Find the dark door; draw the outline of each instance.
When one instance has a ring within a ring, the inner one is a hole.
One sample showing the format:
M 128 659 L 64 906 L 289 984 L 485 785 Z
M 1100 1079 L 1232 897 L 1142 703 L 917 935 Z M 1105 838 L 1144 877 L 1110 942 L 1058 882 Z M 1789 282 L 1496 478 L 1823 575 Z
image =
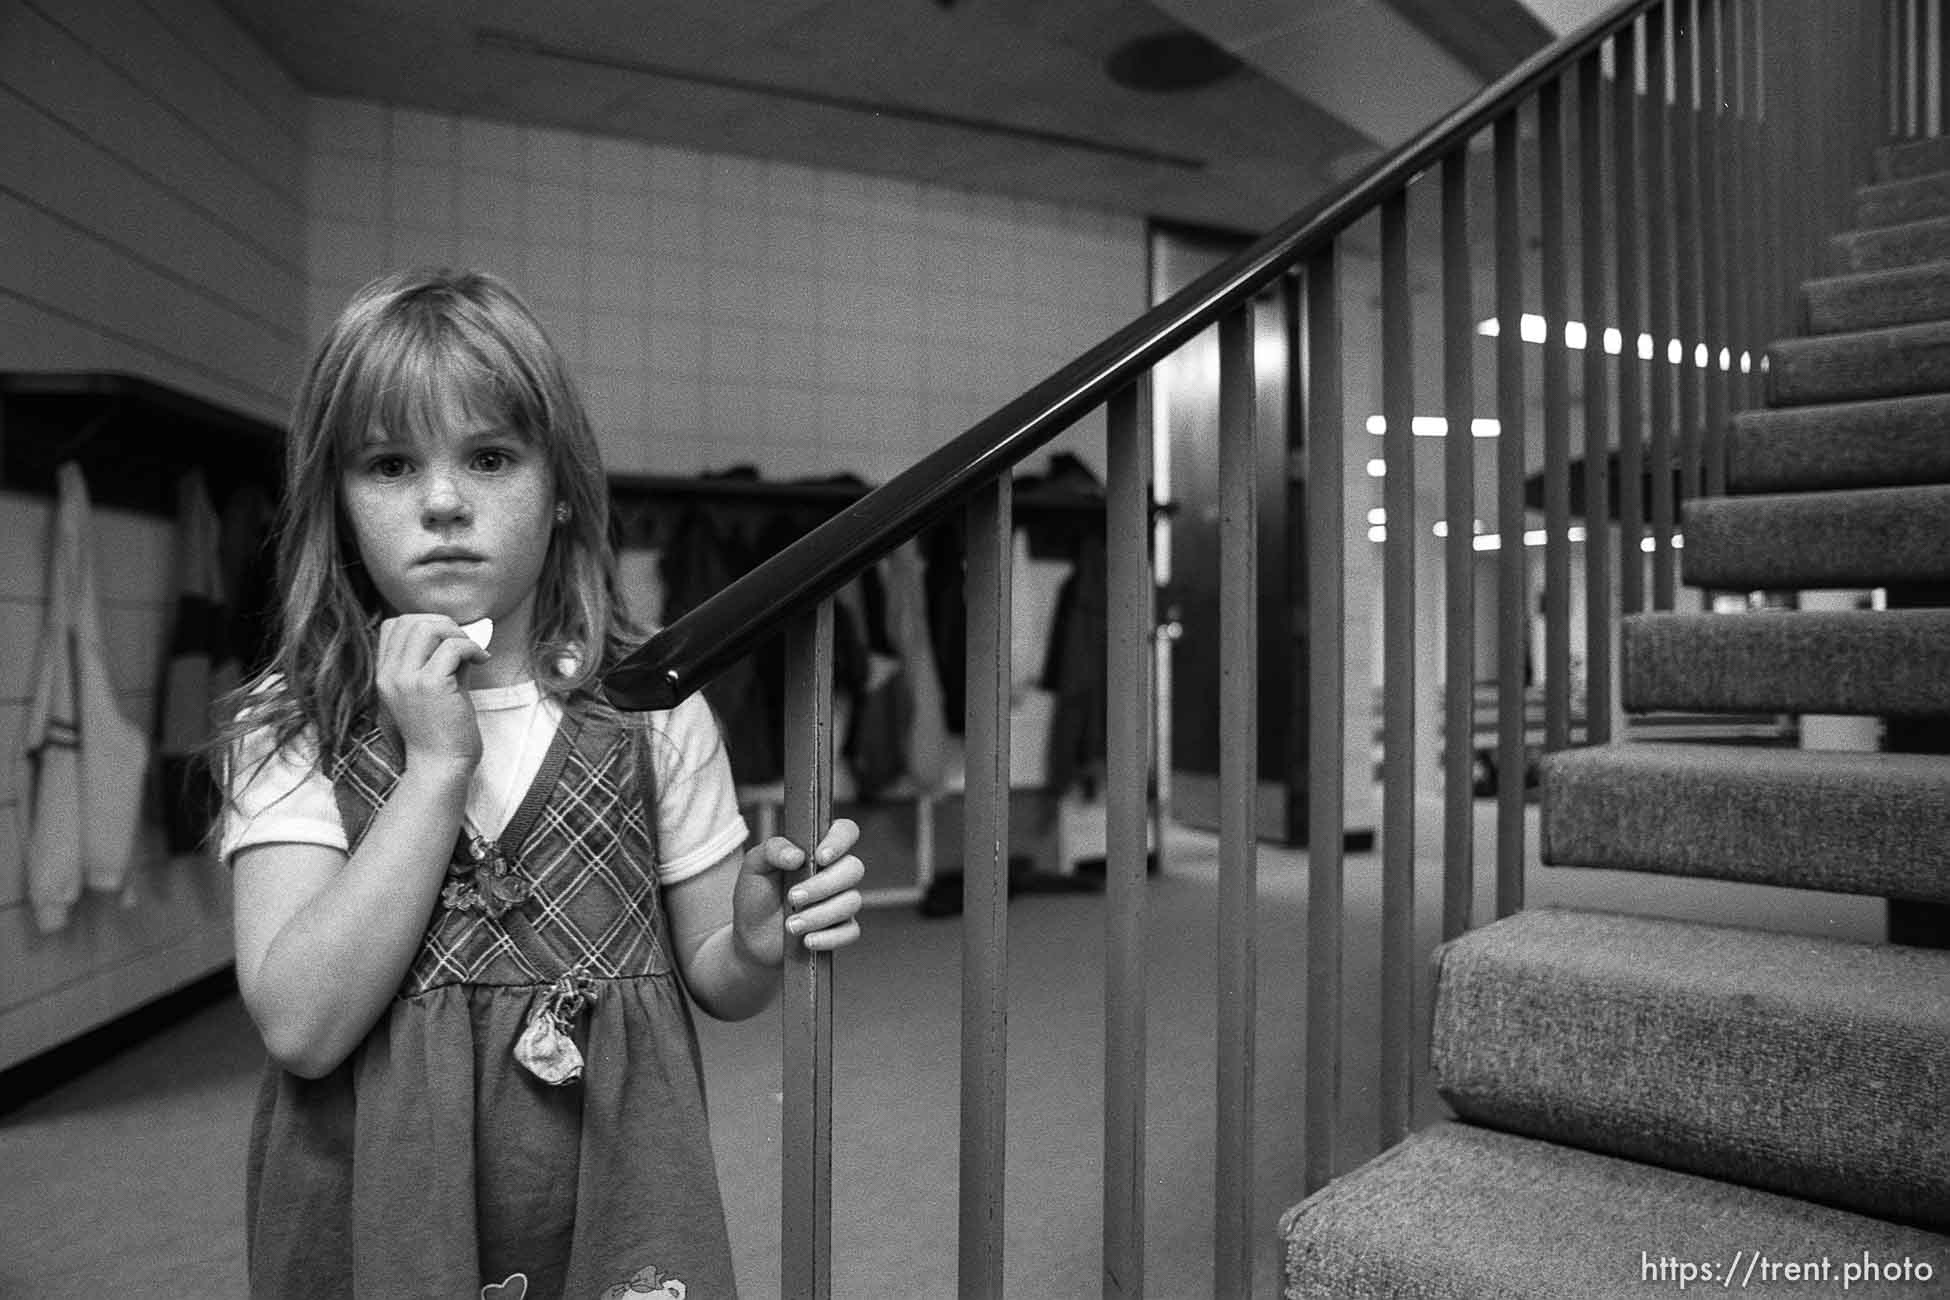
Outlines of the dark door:
M 1159 575 L 1166 611 L 1180 629 L 1171 644 L 1166 717 L 1172 815 L 1190 826 L 1217 827 L 1217 777 L 1222 743 L 1215 704 L 1219 664 L 1220 593 L 1218 469 L 1218 332 L 1215 326 L 1184 345 L 1155 371 L 1153 395 L 1161 498 L 1174 503 Z M 1286 352 L 1280 300 L 1269 294 L 1253 304 L 1259 457 L 1259 708 L 1258 713 L 1259 821 L 1263 835 L 1287 839 L 1286 755 L 1292 702 L 1303 694 L 1306 666 L 1289 634 L 1286 588 Z M 1152 302 L 1160 302 L 1247 244 L 1239 237 L 1158 223 L 1152 228 Z

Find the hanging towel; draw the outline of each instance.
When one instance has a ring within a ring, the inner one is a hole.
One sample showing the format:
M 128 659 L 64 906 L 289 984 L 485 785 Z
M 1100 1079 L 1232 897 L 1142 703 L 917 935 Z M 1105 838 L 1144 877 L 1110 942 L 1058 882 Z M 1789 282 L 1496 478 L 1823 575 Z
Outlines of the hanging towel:
M 196 852 L 207 834 L 217 809 L 216 787 L 200 748 L 211 735 L 215 699 L 236 679 L 235 665 L 229 662 L 228 612 L 223 578 L 222 527 L 208 495 L 202 472 L 194 469 L 179 479 L 173 627 L 159 701 L 158 734 L 163 818 L 169 851 L 175 855 Z
M 27 867 L 29 894 L 38 928 L 47 934 L 64 927 L 84 884 L 91 890 L 121 894 L 129 883 L 148 754 L 144 733 L 118 713 L 106 666 L 94 582 L 88 494 L 79 467 L 70 461 L 58 470 L 58 499 L 51 555 L 48 610 L 40 644 L 35 690 L 29 716 L 27 749 L 32 773 L 30 834 Z

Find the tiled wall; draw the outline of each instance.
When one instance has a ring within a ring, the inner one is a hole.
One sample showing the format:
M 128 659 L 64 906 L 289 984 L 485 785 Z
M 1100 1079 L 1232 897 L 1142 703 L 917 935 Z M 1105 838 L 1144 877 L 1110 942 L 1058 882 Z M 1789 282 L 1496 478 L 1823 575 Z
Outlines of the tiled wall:
M 338 99 L 315 100 L 311 111 L 311 340 L 316 341 L 353 290 L 379 271 L 409 265 L 469 265 L 504 275 L 531 302 L 582 382 L 610 470 L 682 475 L 749 463 L 774 479 L 850 472 L 881 483 L 1130 320 L 1144 305 L 1147 253 L 1142 219 L 875 178 Z M 1036 683 L 1056 589 L 1067 569 L 1022 563 L 1015 580 L 1018 702 L 1012 721 L 1017 779 L 1028 783 L 1041 768 L 1051 709 Z M 1102 416 L 1091 417 L 1050 447 L 1075 451 L 1102 475 Z
M 611 469 L 679 474 L 749 462 L 776 478 L 850 471 L 881 482 L 1130 319 L 1143 305 L 1146 253 L 1141 219 L 889 180 L 340 100 L 313 103 L 310 261 L 313 339 L 358 285 L 378 271 L 410 264 L 470 264 L 508 277 L 530 300 L 583 381 Z M 1064 437 L 1101 470 L 1101 418 Z
M 0 370 L 101 369 L 133 372 L 272 420 L 283 420 L 308 345 L 355 286 L 384 268 L 426 262 L 469 263 L 504 273 L 531 299 L 583 380 L 612 469 L 681 474 L 747 462 L 776 477 L 849 471 L 882 481 L 1124 322 L 1143 304 L 1145 236 L 1139 219 L 579 135 L 309 97 L 210 0 L 0 0 Z M 218 869 L 147 846 L 133 908 L 86 898 L 66 931 L 38 936 L 24 907 L 22 734 L 45 599 L 50 500 L 5 492 L 0 499 L 0 989 L 0 1069 L 220 965 L 229 957 L 227 881 Z M 172 529 L 157 517 L 98 511 L 96 545 L 112 671 L 125 715 L 150 726 L 167 622 Z M 1061 440 L 1101 468 L 1101 426 L 1093 421 Z
M 0 0 L 0 370 L 107 369 L 134 372 L 262 416 L 281 416 L 302 348 L 305 96 L 210 0 Z M 64 931 L 41 937 L 23 905 L 21 741 L 45 602 L 51 500 L 0 492 L 0 869 L 0 1069 L 224 964 L 230 952 L 227 881 L 209 864 L 144 852 L 133 907 L 86 897 Z M 124 714 L 149 727 L 166 626 L 172 532 L 166 520 L 98 511 L 94 538 L 110 665 Z

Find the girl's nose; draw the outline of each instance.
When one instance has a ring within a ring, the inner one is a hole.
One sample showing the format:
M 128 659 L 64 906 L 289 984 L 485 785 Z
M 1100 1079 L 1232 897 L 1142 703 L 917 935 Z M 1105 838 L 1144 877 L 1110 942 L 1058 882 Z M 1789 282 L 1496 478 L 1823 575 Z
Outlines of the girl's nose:
M 428 475 L 422 506 L 423 517 L 428 524 L 447 523 L 466 520 L 470 512 L 465 498 L 453 476 L 440 473 Z

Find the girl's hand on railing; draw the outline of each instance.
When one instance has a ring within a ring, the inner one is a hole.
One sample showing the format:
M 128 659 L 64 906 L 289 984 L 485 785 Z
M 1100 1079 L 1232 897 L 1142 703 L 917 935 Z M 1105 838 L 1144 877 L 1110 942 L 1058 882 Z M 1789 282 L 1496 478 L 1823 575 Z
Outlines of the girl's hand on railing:
M 783 837 L 773 837 L 746 852 L 734 894 L 734 921 L 738 941 L 754 958 L 771 966 L 783 963 L 785 935 L 788 931 L 816 951 L 830 951 L 855 942 L 861 933 L 857 917 L 863 902 L 858 887 L 865 875 L 863 863 L 851 853 L 860 831 L 852 820 L 835 819 L 815 851 L 813 872 L 787 887 L 785 877 L 805 866 L 803 851 Z

